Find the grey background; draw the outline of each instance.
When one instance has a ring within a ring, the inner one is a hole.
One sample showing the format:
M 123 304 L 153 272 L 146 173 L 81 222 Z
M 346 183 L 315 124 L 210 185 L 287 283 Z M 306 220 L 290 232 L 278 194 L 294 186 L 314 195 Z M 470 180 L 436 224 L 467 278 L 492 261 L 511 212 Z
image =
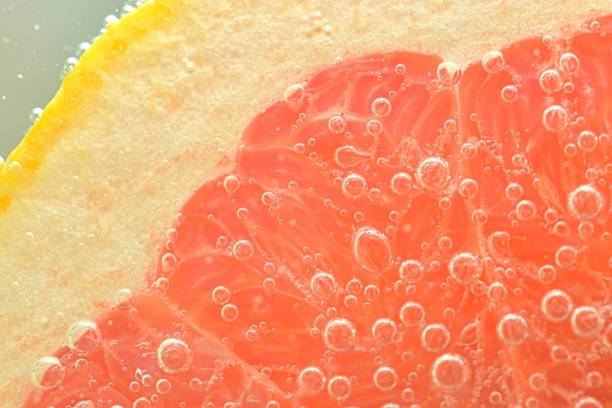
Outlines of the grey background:
M 120 15 L 126 0 L 0 0 L 0 156 L 5 158 L 20 141 L 31 124 L 29 117 L 34 107 L 43 108 L 50 100 L 59 87 L 66 59 L 76 54 L 77 46 L 82 42 L 90 42 L 99 32 L 104 25 L 104 18 L 111 14 Z

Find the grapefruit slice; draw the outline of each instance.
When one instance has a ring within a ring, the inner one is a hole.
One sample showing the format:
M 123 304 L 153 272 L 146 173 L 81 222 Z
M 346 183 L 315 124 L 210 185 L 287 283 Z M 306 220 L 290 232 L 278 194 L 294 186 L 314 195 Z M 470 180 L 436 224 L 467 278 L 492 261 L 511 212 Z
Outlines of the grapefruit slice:
M 610 20 L 602 17 L 568 39 L 531 39 L 488 54 L 464 72 L 434 56 L 404 52 L 381 53 L 353 59 L 324 70 L 302 84 L 286 87 L 285 101 L 273 104 L 247 125 L 233 163 L 226 163 L 182 208 L 173 229 L 169 227 L 180 203 L 207 177 L 216 158 L 210 144 L 211 134 L 234 134 L 248 120 L 231 108 L 254 97 L 251 114 L 267 100 L 275 75 L 290 79 L 292 64 L 300 63 L 307 73 L 330 62 L 340 49 L 355 55 L 373 49 L 367 38 L 381 38 L 375 48 L 396 48 L 405 31 L 361 28 L 363 14 L 387 9 L 386 3 L 340 12 L 329 5 L 330 26 L 318 32 L 326 13 L 305 14 L 312 30 L 296 39 L 322 54 L 310 60 L 302 47 L 275 50 L 274 36 L 247 50 L 218 33 L 209 29 L 225 19 L 229 11 L 194 2 L 160 1 L 148 4 L 113 27 L 84 58 L 6 168 L 2 182 L 4 211 L 2 227 L 31 241 L 6 242 L 6 264 L 14 269 L 42 265 L 37 280 L 5 275 L 7 297 L 15 312 L 6 317 L 13 362 L 7 378 L 20 377 L 27 356 L 14 354 L 16 349 L 48 349 L 39 336 L 54 337 L 62 323 L 50 323 L 49 311 L 94 316 L 87 304 L 125 285 L 135 288 L 147 269 L 147 289 L 121 299 L 97 318 L 70 325 L 67 347 L 37 362 L 33 374 L 37 387 L 29 396 L 26 406 L 220 406 L 231 404 L 262 406 L 356 404 L 364 405 L 572 404 L 602 406 L 610 401 L 609 338 L 609 150 L 606 111 Z M 59 239 L 48 219 L 71 212 Z M 232 22 L 245 30 L 270 5 L 242 20 L 232 13 Z M 464 52 L 463 62 L 481 49 L 447 47 L 447 55 Z M 217 59 L 208 65 L 197 44 L 209 44 Z M 22 318 L 38 302 L 51 302 L 30 321 Z M 124 120 L 139 95 L 152 101 Z M 168 227 L 156 267 L 152 261 L 164 225 Z M 457 4 L 429 13 L 449 17 L 464 6 Z M 5 385 L 8 397 L 18 401 L 19 381 Z M 296 14 L 295 8 L 273 10 L 281 22 Z M 539 18 L 572 12 L 575 8 L 552 8 Z M 65 171 L 68 157 L 85 170 Z M 145 78 L 127 74 L 142 69 L 152 74 Z M 255 62 L 254 69 L 235 68 L 244 61 Z M 272 68 L 264 57 L 272 56 L 282 62 Z M 447 45 L 448 37 L 440 34 L 432 40 Z M 423 28 L 437 24 L 426 18 Z

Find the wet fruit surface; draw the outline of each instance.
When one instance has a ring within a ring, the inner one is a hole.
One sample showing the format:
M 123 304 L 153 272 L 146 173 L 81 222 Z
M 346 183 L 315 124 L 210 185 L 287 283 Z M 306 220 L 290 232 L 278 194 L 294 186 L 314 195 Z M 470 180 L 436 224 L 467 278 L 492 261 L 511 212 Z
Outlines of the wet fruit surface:
M 25 407 L 141 407 L 424 406 L 554 406 L 603 407 L 612 404 L 612 238 L 610 216 L 612 89 L 612 17 L 594 21 L 570 38 L 531 38 L 488 53 L 464 70 L 437 57 L 407 52 L 376 54 L 337 64 L 288 89 L 283 100 L 267 108 L 246 127 L 233 163 L 204 185 L 187 201 L 163 245 L 157 267 L 147 275 L 147 289 L 133 294 L 123 289 L 115 305 L 93 321 L 78 321 L 68 330 L 67 346 L 33 367 L 34 388 Z

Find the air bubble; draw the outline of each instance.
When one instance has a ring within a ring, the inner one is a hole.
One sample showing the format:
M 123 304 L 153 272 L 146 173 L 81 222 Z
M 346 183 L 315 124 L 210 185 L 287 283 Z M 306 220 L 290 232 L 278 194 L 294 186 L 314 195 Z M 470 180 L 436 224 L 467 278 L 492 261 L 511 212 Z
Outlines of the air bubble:
M 166 394 L 170 392 L 172 387 L 172 384 L 167 379 L 163 378 L 160 378 L 156 383 L 156 391 L 160 394 Z
M 400 319 L 406 326 L 411 327 L 419 326 L 424 321 L 425 317 L 425 311 L 423 306 L 419 303 L 411 301 L 407 301 L 409 302 L 404 303 L 400 309 L 399 316 Z
M 503 102 L 508 103 L 513 103 L 517 101 L 518 99 L 518 88 L 514 85 L 505 85 L 500 92 L 500 95 Z
M 391 319 L 387 318 L 381 318 L 376 320 L 372 326 L 372 336 L 378 344 L 385 345 L 391 344 L 395 342 L 397 334 L 397 326 L 395 322 Z
M 392 107 L 390 101 L 385 98 L 381 97 L 374 100 L 371 105 L 371 111 L 375 116 L 380 117 L 387 117 L 391 112 Z
M 511 182 L 506 186 L 505 191 L 505 195 L 508 200 L 513 201 L 519 200 L 522 197 L 523 193 L 523 189 L 521 185 L 517 183 L 513 182 Z
M 554 69 L 547 69 L 540 74 L 539 81 L 539 86 L 545 93 L 550 94 L 557 92 L 561 90 L 562 82 L 558 71 Z
M 503 54 L 499 51 L 490 51 L 484 54 L 481 61 L 483 69 L 490 74 L 494 74 L 499 72 L 505 67 L 505 62 Z
M 366 131 L 368 135 L 375 137 L 379 136 L 383 131 L 383 125 L 381 121 L 377 119 L 370 119 L 366 124 Z
M 79 353 L 88 353 L 95 349 L 100 345 L 102 338 L 101 333 L 96 323 L 86 320 L 80 320 L 71 325 L 67 333 L 67 346 Z
M 398 195 L 402 196 L 408 194 L 412 189 L 412 177 L 408 173 L 404 172 L 398 172 L 392 176 L 390 183 L 390 187 L 392 192 Z
M 435 192 L 441 191 L 443 187 L 447 184 L 450 177 L 450 171 L 446 160 L 438 157 L 429 157 L 418 164 L 416 171 L 416 177 L 417 181 L 424 189 Z
M 336 281 L 332 275 L 328 273 L 324 272 L 318 272 L 311 278 L 310 283 L 310 289 L 314 296 L 322 300 L 327 300 L 331 298 L 335 294 L 337 287 Z
M 34 386 L 43 389 L 50 389 L 59 385 L 63 380 L 65 373 L 65 369 L 58 358 L 54 356 L 47 356 L 38 360 L 34 365 L 32 369 L 32 380 Z
M 437 68 L 437 76 L 439 80 L 441 85 L 449 87 L 458 84 L 462 76 L 462 72 L 460 67 L 456 64 L 452 62 L 446 61 L 439 64 Z
M 328 394 L 333 398 L 337 400 L 343 400 L 347 399 L 350 395 L 352 391 L 352 385 L 350 381 L 347 377 L 343 376 L 334 376 L 329 380 L 328 385 Z
M 594 307 L 588 306 L 582 306 L 575 309 L 571 317 L 571 327 L 573 332 L 578 336 L 586 338 L 597 336 L 603 327 L 604 322 L 598 311 Z
M 421 334 L 421 344 L 423 348 L 428 352 L 433 353 L 441 351 L 445 349 L 448 345 L 450 341 L 450 333 L 444 324 L 434 323 L 432 324 L 428 324 L 423 330 Z
M 433 386 L 446 390 L 455 390 L 460 388 L 468 382 L 470 375 L 469 368 L 464 358 L 460 355 L 447 353 L 440 356 L 433 363 L 431 371 Z
M 569 193 L 567 201 L 568 201 L 568 208 L 570 212 L 576 219 L 583 220 L 590 220 L 598 216 L 601 212 L 603 210 L 604 202 L 602 194 L 596 189 L 589 185 L 582 185 Z
M 403 64 L 396 64 L 394 68 L 394 72 L 398 75 L 404 75 L 406 72 L 406 66 Z
M 522 200 L 517 203 L 515 209 L 515 213 L 518 220 L 525 221 L 529 221 L 533 219 L 537 214 L 537 210 L 535 205 L 532 201 L 528 200 Z
M 474 254 L 467 252 L 461 252 L 454 255 L 450 261 L 448 266 L 450 275 L 456 282 L 463 284 L 468 284 L 474 282 L 480 277 L 482 270 L 478 259 Z
M 479 186 L 476 180 L 471 179 L 467 178 L 461 181 L 459 185 L 459 193 L 465 198 L 473 198 L 477 195 Z
M 225 304 L 221 309 L 221 317 L 224 321 L 229 323 L 233 322 L 237 320 L 239 315 L 239 311 L 236 305 L 232 304 Z
M 596 398 L 587 396 L 588 397 L 583 397 L 578 400 L 574 406 L 574 408 L 604 408 L 604 405 L 597 399 Z
M 159 346 L 157 350 L 157 361 L 160 368 L 167 373 L 175 373 L 187 371 L 191 367 L 192 357 L 191 349 L 184 341 L 174 338 L 170 338 L 163 341 Z
M 333 351 L 343 352 L 351 350 L 355 345 L 356 335 L 356 331 L 352 323 L 348 320 L 344 318 L 334 318 L 329 321 L 326 326 L 323 333 L 323 340 L 326 347 Z
M 557 273 L 555 267 L 549 264 L 545 264 L 538 269 L 537 275 L 538 279 L 541 283 L 548 284 L 552 283 L 556 278 Z
M 304 395 L 315 395 L 319 393 L 324 389 L 325 383 L 325 377 L 323 373 L 319 368 L 315 367 L 306 367 L 299 373 L 297 381 L 300 393 Z
M 425 269 L 423 265 L 420 261 L 411 259 L 403 261 L 399 268 L 399 274 L 401 279 L 407 282 L 415 282 L 421 280 L 424 274 Z
M 555 262 L 560 268 L 565 269 L 570 268 L 575 265 L 578 253 L 577 249 L 572 246 L 564 245 L 557 249 L 555 253 Z
M 344 132 L 346 128 L 346 121 L 343 116 L 337 115 L 331 116 L 328 122 L 328 128 L 332 134 L 340 134 Z
M 549 321 L 556 322 L 561 322 L 568 318 L 573 308 L 573 303 L 570 297 L 564 292 L 556 289 L 550 291 L 542 297 L 541 305 L 541 309 L 544 315 Z
M 297 104 L 301 101 L 304 94 L 304 89 L 303 85 L 299 84 L 293 84 L 286 89 L 284 93 L 284 99 L 287 103 L 292 104 Z
M 530 388 L 534 391 L 543 391 L 546 387 L 547 382 L 546 378 L 543 373 L 536 372 L 536 373 L 531 374 L 528 379 L 528 383 Z
M 227 193 L 233 193 L 237 191 L 240 187 L 240 182 L 238 178 L 234 175 L 228 175 L 224 178 L 223 182 L 223 186 Z
M 396 387 L 398 380 L 398 376 L 395 370 L 390 367 L 384 366 L 378 368 L 375 372 L 373 376 L 373 380 L 374 384 L 379 390 L 384 392 L 392 390 Z
M 362 175 L 355 173 L 350 173 L 342 180 L 342 193 L 347 197 L 352 199 L 356 199 L 362 196 L 366 190 L 367 184 L 365 179 Z
M 562 73 L 569 75 L 575 74 L 579 71 L 580 67 L 580 63 L 579 59 L 575 54 L 570 52 L 566 52 L 561 55 L 559 61 L 559 68 Z
M 552 105 L 544 110 L 542 116 L 542 122 L 544 126 L 548 131 L 555 132 L 559 131 L 563 129 L 567 126 L 568 117 L 567 113 L 564 108 L 559 105 Z
M 232 253 L 235 258 L 240 261 L 247 261 L 253 257 L 254 253 L 254 248 L 251 242 L 247 240 L 239 240 L 234 243 L 232 249 Z
M 577 144 L 579 148 L 585 152 L 592 152 L 597 146 L 598 141 L 597 136 L 592 131 L 584 130 L 578 135 L 577 140 Z
M 508 313 L 498 322 L 497 331 L 498 338 L 507 345 L 514 346 L 521 344 L 528 338 L 528 328 L 527 321 L 520 315 L 512 313 Z
M 390 267 L 391 261 L 391 246 L 387 237 L 379 231 L 371 227 L 362 227 L 353 234 L 352 245 L 352 250 L 354 258 L 359 265 L 369 272 L 376 273 L 381 273 L 385 271 Z
M 224 286 L 218 286 L 213 289 L 212 294 L 212 299 L 214 303 L 221 305 L 225 304 L 229 301 L 230 297 L 230 293 L 229 289 Z
M 73 405 L 73 408 L 96 408 L 96 406 L 94 402 L 90 400 L 82 400 Z

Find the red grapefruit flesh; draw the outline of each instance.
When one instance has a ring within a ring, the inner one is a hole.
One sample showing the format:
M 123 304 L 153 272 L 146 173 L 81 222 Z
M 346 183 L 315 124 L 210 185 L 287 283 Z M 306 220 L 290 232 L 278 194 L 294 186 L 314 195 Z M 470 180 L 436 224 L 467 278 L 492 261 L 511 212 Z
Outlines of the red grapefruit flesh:
M 24 406 L 29 407 L 136 407 L 423 406 L 556 406 L 597 407 L 612 406 L 612 276 L 610 204 L 611 163 L 609 135 L 612 119 L 612 18 L 604 17 L 567 39 L 531 38 L 489 53 L 463 71 L 435 56 L 400 51 L 371 55 L 333 66 L 288 89 L 284 99 L 263 111 L 245 130 L 233 163 L 203 185 L 184 206 L 162 249 L 157 268 L 147 276 L 147 289 L 124 300 L 98 317 L 95 325 L 82 321 L 73 328 L 75 341 L 48 360 Z

